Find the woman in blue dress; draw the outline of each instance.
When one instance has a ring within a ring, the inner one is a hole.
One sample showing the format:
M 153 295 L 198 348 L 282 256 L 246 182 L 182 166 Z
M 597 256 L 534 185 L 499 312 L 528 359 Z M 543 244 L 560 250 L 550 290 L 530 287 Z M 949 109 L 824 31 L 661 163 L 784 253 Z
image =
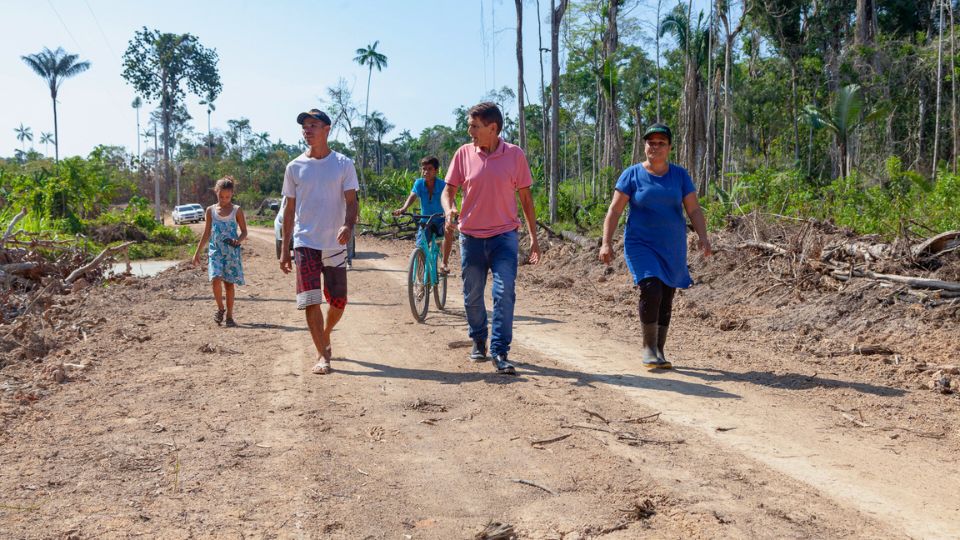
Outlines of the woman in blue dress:
M 699 237 L 700 246 L 705 256 L 712 254 L 703 213 L 698 203 L 696 190 L 686 169 L 668 161 L 672 140 L 671 130 L 665 124 L 655 123 L 644 132 L 646 161 L 627 168 L 619 178 L 604 224 L 602 243 L 599 254 L 600 261 L 609 265 L 613 258 L 612 237 L 624 208 L 629 204 L 630 209 L 624 233 L 624 257 L 640 295 L 639 312 L 642 328 L 642 364 L 652 369 L 670 369 L 672 365 L 663 354 L 671 317 L 675 289 L 689 287 L 692 283 L 687 266 L 686 213 Z
M 234 327 L 233 311 L 235 292 L 235 285 L 243 285 L 244 281 L 241 256 L 241 245 L 247 236 L 247 230 L 244 215 L 240 207 L 232 203 L 234 180 L 228 176 L 217 181 L 214 188 L 218 198 L 218 204 L 206 208 L 205 227 L 193 259 L 194 265 L 199 265 L 201 250 L 206 242 L 208 249 L 208 275 L 212 285 L 214 297 L 218 308 L 213 319 L 218 325 L 225 321 L 225 326 Z M 222 289 L 226 292 L 226 303 L 225 307 Z

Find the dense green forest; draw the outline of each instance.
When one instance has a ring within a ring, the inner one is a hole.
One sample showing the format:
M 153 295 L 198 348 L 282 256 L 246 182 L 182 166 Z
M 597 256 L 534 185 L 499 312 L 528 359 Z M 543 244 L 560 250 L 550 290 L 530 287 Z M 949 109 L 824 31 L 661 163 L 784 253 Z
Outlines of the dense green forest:
M 778 215 L 827 219 L 861 233 L 920 234 L 960 227 L 960 185 L 956 31 L 953 2 L 889 0 L 713 0 L 701 11 L 688 2 L 609 0 L 535 2 L 514 0 L 519 28 L 522 16 L 539 20 L 541 66 L 518 65 L 517 85 L 493 89 L 484 98 L 499 103 L 506 114 L 503 137 L 525 148 L 533 171 L 539 218 L 566 228 L 597 231 L 618 174 L 626 166 L 643 160 L 642 127 L 660 119 L 674 128 L 673 160 L 687 168 L 694 178 L 713 227 L 721 226 L 728 216 L 755 211 Z M 179 202 L 213 203 L 210 187 L 220 176 L 231 175 L 239 181 L 238 199 L 251 213 L 280 192 L 285 164 L 303 150 L 302 143 L 274 140 L 243 117 L 227 120 L 227 130 L 209 128 L 221 88 L 216 50 L 205 48 L 196 36 L 171 34 L 145 28 L 131 37 L 122 66 L 94 66 L 90 69 L 116 69 L 132 88 L 139 121 L 143 107 L 141 150 L 99 146 L 87 156 L 59 160 L 56 138 L 56 90 L 64 78 L 83 75 L 79 58 L 60 49 L 23 56 L 24 62 L 53 88 L 54 134 L 41 132 L 35 142 L 30 126 L 13 128 L 22 148 L 0 163 L 0 217 L 8 218 L 26 206 L 32 214 L 27 226 L 77 233 L 103 221 L 141 220 Z M 317 93 L 334 122 L 335 149 L 353 157 L 361 169 L 362 221 L 372 221 L 377 208 L 399 205 L 410 187 L 421 156 L 436 155 L 445 165 L 456 148 L 466 141 L 466 103 L 450 113 L 450 124 L 432 126 L 416 134 L 393 124 L 368 97 L 380 71 L 389 69 L 389 54 L 375 42 L 357 50 L 356 63 L 369 69 L 364 96 L 354 96 L 344 79 Z M 207 118 L 191 119 L 183 103 L 191 98 L 207 106 Z M 523 58 L 521 35 L 517 32 L 517 58 Z

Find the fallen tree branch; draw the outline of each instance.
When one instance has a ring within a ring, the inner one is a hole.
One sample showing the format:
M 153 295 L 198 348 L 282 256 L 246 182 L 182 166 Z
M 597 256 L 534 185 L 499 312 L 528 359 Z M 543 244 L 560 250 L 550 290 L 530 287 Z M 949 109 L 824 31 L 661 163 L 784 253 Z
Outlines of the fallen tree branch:
M 557 492 L 549 488 L 528 480 L 523 479 L 519 478 L 512 478 L 511 481 L 517 483 L 537 488 L 547 492 L 553 495 L 557 495 Z
M 106 248 L 89 263 L 74 270 L 64 281 L 65 284 L 70 284 L 78 279 L 88 271 L 100 264 L 101 261 L 107 256 L 125 249 L 136 242 L 131 241 L 112 247 Z
M 609 433 L 616 433 L 612 430 L 601 427 L 592 425 L 580 424 L 565 424 L 560 426 L 561 428 L 570 429 L 576 428 L 577 429 L 585 429 L 604 432 Z
M 953 230 L 945 232 L 932 237 L 911 248 L 911 251 L 914 257 L 926 254 L 937 255 L 946 250 L 955 248 L 958 245 L 960 245 L 960 231 Z
M 568 433 L 563 435 L 548 439 L 532 441 L 531 445 L 535 446 L 549 444 L 561 441 L 571 436 L 573 433 Z
M 16 225 L 22 218 L 26 216 L 27 212 L 25 206 L 12 220 L 8 225 L 6 230 L 3 236 L 0 240 L 0 248 L 4 247 L 7 240 L 10 237 L 11 233 Z
M 598 413 L 591 411 L 587 409 L 583 409 L 583 412 L 587 414 L 592 417 L 596 417 L 597 418 L 606 424 L 607 424 L 611 423 L 605 418 Z
M 38 267 L 40 263 L 32 262 L 22 262 L 20 263 L 13 263 L 0 265 L 0 272 L 13 274 L 30 271 Z
M 955 292 L 960 292 L 960 282 L 953 282 L 933 279 L 919 278 L 908 276 L 888 274 L 881 274 L 866 270 L 852 270 L 848 272 L 842 272 L 838 270 L 833 270 L 832 275 L 836 277 L 840 275 L 868 278 L 874 280 L 891 282 L 905 284 L 913 288 L 924 289 L 936 289 Z
M 787 254 L 787 250 L 781 247 L 771 243 L 755 241 L 744 241 L 733 246 L 733 249 L 737 249 L 752 248 L 767 252 L 771 252 L 782 255 Z
M 600 238 L 591 238 L 569 231 L 560 231 L 560 236 L 566 240 L 573 242 L 587 249 L 594 249 L 600 246 Z
M 654 422 L 659 419 L 661 412 L 658 412 L 653 414 L 636 418 L 629 418 L 620 421 L 623 423 L 638 423 L 636 424 L 645 423 L 650 423 Z

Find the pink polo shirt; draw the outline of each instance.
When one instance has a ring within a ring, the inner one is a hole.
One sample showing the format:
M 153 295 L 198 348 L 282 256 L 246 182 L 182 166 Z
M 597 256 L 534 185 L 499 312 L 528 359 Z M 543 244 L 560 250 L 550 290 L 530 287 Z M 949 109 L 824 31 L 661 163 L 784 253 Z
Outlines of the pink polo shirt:
M 519 229 L 520 224 L 516 191 L 532 186 L 532 178 L 527 160 L 521 148 L 500 139 L 496 150 L 488 154 L 471 143 L 461 146 L 453 156 L 445 178 L 447 184 L 460 187 L 463 191 L 459 229 L 462 233 L 479 238 L 487 238 Z

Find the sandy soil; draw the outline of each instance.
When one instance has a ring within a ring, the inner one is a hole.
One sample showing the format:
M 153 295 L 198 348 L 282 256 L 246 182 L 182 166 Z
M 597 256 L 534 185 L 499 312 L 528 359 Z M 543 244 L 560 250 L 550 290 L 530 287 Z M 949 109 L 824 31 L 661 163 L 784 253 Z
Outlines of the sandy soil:
M 513 358 L 520 363 L 518 377 L 497 376 L 489 364 L 469 364 L 459 278 L 452 277 L 446 311 L 432 309 L 425 324 L 414 323 L 406 301 L 405 268 L 410 243 L 359 239 L 347 313 L 334 334 L 334 375 L 316 376 L 308 372 L 315 359 L 304 319 L 293 302 L 293 278 L 278 272 L 271 230 L 254 230 L 244 258 L 248 284 L 239 289 L 235 330 L 216 326 L 205 270 L 184 265 L 153 278 L 118 281 L 75 301 L 76 319 L 86 321 L 74 344 L 0 370 L 2 431 L 0 438 L 0 531 L 4 538 L 222 537 L 289 538 L 472 538 L 492 521 L 512 525 L 520 538 L 960 538 L 956 415 L 958 399 L 888 382 L 873 371 L 811 355 L 770 329 L 720 330 L 715 320 L 698 315 L 696 288 L 681 295 L 669 349 L 678 370 L 666 373 L 645 373 L 636 360 L 635 316 L 613 309 L 599 309 L 549 265 L 522 268 Z M 597 284 L 597 296 L 629 294 L 622 271 Z M 67 379 L 58 385 L 39 367 L 64 362 Z

